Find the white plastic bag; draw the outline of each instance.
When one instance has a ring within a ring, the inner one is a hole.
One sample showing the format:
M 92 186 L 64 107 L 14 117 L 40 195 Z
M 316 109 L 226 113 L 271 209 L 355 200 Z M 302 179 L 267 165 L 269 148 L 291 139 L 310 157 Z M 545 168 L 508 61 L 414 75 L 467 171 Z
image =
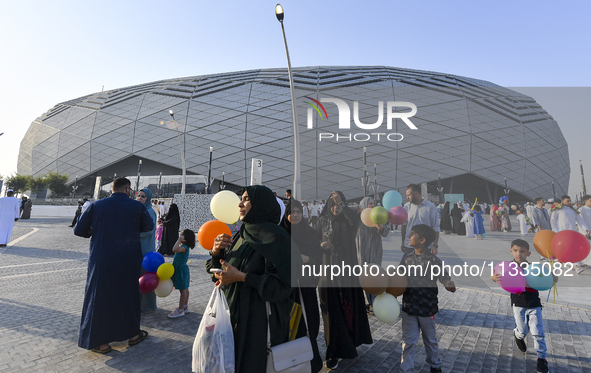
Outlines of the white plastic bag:
M 193 349 L 192 371 L 196 373 L 234 373 L 235 369 L 235 361 L 234 342 L 229 309 L 226 299 L 219 286 L 215 286 L 203 316 L 194 342 Z

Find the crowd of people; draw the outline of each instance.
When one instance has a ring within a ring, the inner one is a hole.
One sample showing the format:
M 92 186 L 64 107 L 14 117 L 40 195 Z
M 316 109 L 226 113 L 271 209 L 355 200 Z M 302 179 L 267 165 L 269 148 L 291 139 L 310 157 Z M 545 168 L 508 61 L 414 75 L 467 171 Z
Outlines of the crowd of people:
M 375 296 L 364 292 L 356 276 L 314 276 L 307 278 L 295 276 L 291 270 L 301 265 L 357 265 L 367 263 L 382 265 L 384 239 L 392 229 L 391 223 L 370 228 L 361 222 L 360 212 L 377 204 L 372 198 L 366 197 L 353 207 L 341 192 L 335 191 L 324 201 L 301 202 L 292 198 L 289 189 L 284 203 L 266 186 L 245 187 L 238 206 L 241 224 L 238 232 L 232 236 L 224 234 L 217 236 L 205 268 L 217 286 L 221 286 L 229 306 L 234 336 L 236 372 L 265 372 L 268 347 L 288 342 L 294 302 L 304 306 L 306 319 L 297 326 L 297 337 L 309 335 L 312 346 L 311 372 L 318 372 L 324 367 L 337 370 L 340 359 L 355 359 L 359 345 L 373 343 L 369 322 Z M 172 280 L 180 295 L 179 306 L 167 316 L 175 319 L 188 313 L 190 274 L 187 264 L 190 250 L 196 246 L 195 232 L 186 229 L 179 233 L 180 217 L 177 205 L 152 200 L 152 192 L 146 188 L 136 193 L 136 200 L 129 198 L 131 182 L 123 178 L 113 181 L 111 197 L 92 202 L 82 201 L 72 224 L 75 235 L 91 239 L 87 279 L 78 346 L 102 354 L 112 351 L 109 342 L 127 340 L 131 347 L 147 338 L 148 333 L 140 328 L 141 313 L 157 309 L 155 292 L 140 294 L 138 279 L 144 272 L 141 266 L 143 256 L 156 250 L 163 255 L 173 255 L 174 274 Z M 409 185 L 406 191 L 407 202 L 403 206 L 409 216 L 401 228 L 401 266 L 438 266 L 439 233 L 464 235 L 470 238 L 485 239 L 484 215 L 490 215 L 490 232 L 508 231 L 512 229 L 509 214 L 512 209 L 516 212 L 521 234 L 535 233 L 540 230 L 578 230 L 591 239 L 591 196 L 584 196 L 584 206 L 573 206 L 567 195 L 559 201 L 536 199 L 534 204 L 511 206 L 507 203 L 493 204 L 446 203 L 437 206 L 423 197 L 419 185 Z M 402 351 L 400 368 L 402 372 L 413 372 L 417 340 L 422 335 L 432 373 L 442 372 L 436 333 L 438 281 L 449 291 L 455 292 L 455 285 L 446 271 L 434 278 L 430 278 L 425 275 L 410 277 L 401 304 Z M 525 337 L 531 330 L 538 358 L 538 371 L 547 372 L 546 353 L 542 323 L 541 305 L 537 291 L 528 287 L 523 295 L 511 295 L 516 325 L 514 336 L 518 349 L 526 351 Z M 0 199 L 0 246 L 5 246 L 15 221 L 24 213 L 18 210 L 23 207 L 10 190 L 7 197 Z M 530 252 L 527 241 L 514 239 L 509 250 L 517 264 L 526 263 Z M 321 357 L 316 340 L 323 320 L 326 355 Z M 577 274 L 588 268 L 585 263 L 575 263 Z

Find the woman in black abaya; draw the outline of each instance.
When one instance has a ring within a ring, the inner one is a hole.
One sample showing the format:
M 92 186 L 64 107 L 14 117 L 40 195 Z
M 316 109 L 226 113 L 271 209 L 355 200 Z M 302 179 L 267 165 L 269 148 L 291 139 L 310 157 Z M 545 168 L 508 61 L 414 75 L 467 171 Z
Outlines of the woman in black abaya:
M 353 276 L 321 277 L 318 289 L 324 323 L 324 330 L 327 348 L 326 353 L 326 366 L 330 369 L 335 369 L 340 359 L 344 358 L 351 359 L 357 356 L 356 347 L 362 344 L 369 344 L 373 343 L 369 326 L 363 291 L 360 287 L 358 278 Z M 347 207 L 344 195 L 340 192 L 332 192 L 319 218 L 317 228 L 322 235 L 323 265 L 337 265 L 342 268 L 343 264 L 351 267 L 358 265 L 355 238 L 360 220 L 359 215 Z
M 441 215 L 440 230 L 444 231 L 446 235 L 447 234 L 450 234 L 453 229 L 450 214 L 450 203 L 448 200 L 441 211 Z
M 180 217 L 178 208 L 176 204 L 171 204 L 168 212 L 163 218 L 163 230 L 161 244 L 158 250 L 162 255 L 174 255 L 172 249 L 179 237 Z
M 318 268 L 322 263 L 321 235 L 307 224 L 307 219 L 303 219 L 303 205 L 298 201 L 291 198 L 286 206 L 285 214 L 280 225 L 288 231 L 297 245 L 302 257 L 303 263 L 313 268 Z M 318 308 L 318 300 L 316 292 L 317 279 L 311 278 L 304 278 L 300 284 L 306 313 L 309 334 L 314 354 L 314 358 L 311 362 L 311 372 L 316 373 L 322 369 L 322 361 L 319 351 L 317 341 L 320 323 L 320 316 Z M 306 335 L 305 319 L 301 318 L 298 330 L 297 339 Z M 297 302 L 301 304 L 299 297 L 299 293 L 296 289 L 295 293 Z

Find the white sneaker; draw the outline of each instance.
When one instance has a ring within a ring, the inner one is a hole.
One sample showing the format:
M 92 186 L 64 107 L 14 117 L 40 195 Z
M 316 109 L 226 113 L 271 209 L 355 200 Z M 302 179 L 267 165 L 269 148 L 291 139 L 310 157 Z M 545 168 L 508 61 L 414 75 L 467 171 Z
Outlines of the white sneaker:
M 177 308 L 169 314 L 168 313 L 168 318 L 175 318 L 180 317 L 185 315 L 184 311 L 180 309 Z
M 184 314 L 186 314 L 190 313 L 188 306 L 189 305 L 185 305 L 183 309 Z

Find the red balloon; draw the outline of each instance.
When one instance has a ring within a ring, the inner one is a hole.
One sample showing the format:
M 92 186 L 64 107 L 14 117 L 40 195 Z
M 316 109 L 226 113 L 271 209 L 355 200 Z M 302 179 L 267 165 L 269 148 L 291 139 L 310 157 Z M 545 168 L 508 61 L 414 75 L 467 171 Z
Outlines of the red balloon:
M 394 224 L 397 225 L 401 225 L 407 221 L 408 216 L 407 211 L 403 208 L 405 207 L 398 206 L 394 206 L 396 207 L 392 207 L 389 211 L 389 221 Z
M 146 272 L 146 273 L 142 275 L 139 279 L 139 285 L 141 294 L 142 293 L 147 293 L 151 292 L 155 290 L 159 283 L 159 279 L 156 273 L 150 272 Z
M 559 262 L 563 263 L 568 262 L 574 263 L 582 261 L 589 255 L 591 247 L 587 238 L 582 234 L 576 231 L 570 230 L 565 230 L 556 234 L 552 240 L 552 250 Z

